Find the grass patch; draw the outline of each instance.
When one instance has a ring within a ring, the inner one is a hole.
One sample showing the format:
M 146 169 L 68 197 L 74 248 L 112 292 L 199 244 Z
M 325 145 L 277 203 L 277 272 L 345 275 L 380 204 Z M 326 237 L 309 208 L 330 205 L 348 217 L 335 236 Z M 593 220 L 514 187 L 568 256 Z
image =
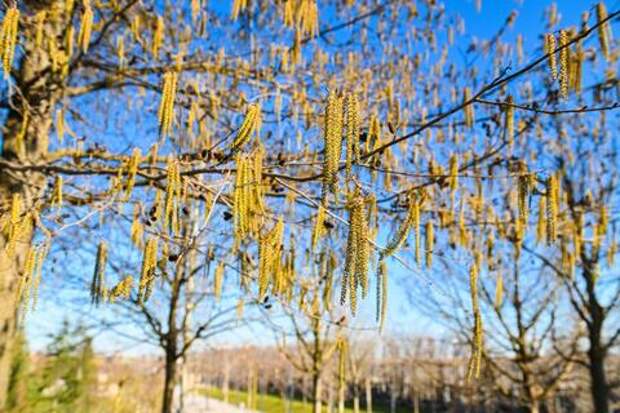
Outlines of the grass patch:
M 312 413 L 312 406 L 310 402 L 304 402 L 300 400 L 294 400 L 286 401 L 277 395 L 265 394 L 257 394 L 257 400 L 256 407 L 258 411 L 266 413 L 287 413 L 287 403 L 290 403 L 290 413 Z M 248 398 L 247 392 L 235 390 L 229 390 L 228 399 L 228 403 L 238 406 L 242 404 L 246 407 Z M 213 387 L 202 389 L 198 392 L 211 398 L 219 400 L 224 400 L 224 394 L 221 389 Z M 373 406 L 373 413 L 389 413 L 389 406 Z M 412 410 L 400 407 L 396 409 L 396 413 L 408 413 Z M 360 407 L 360 413 L 366 413 L 366 408 L 362 400 Z M 350 403 L 347 403 L 346 413 L 354 413 Z M 326 405 L 323 411 L 327 411 Z

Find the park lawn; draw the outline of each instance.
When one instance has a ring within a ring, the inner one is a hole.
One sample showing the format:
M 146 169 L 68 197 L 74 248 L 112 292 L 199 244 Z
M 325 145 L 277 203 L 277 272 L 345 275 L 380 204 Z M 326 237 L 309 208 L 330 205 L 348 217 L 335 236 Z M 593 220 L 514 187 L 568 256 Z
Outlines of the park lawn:
M 285 400 L 276 395 L 266 394 L 258 394 L 257 397 L 256 409 L 261 412 L 268 413 L 287 413 Z M 228 402 L 234 405 L 247 404 L 247 392 L 234 390 L 229 390 Z M 290 413 L 312 413 L 312 407 L 311 403 L 298 400 L 292 400 Z M 213 387 L 201 389 L 200 393 L 212 398 L 220 400 L 224 400 L 224 395 L 221 389 Z M 372 408 L 374 413 L 389 413 L 389 407 L 383 406 L 376 406 Z M 397 408 L 397 413 L 408 413 L 411 409 Z M 345 409 L 345 413 L 353 413 L 353 410 L 350 406 Z M 364 413 L 366 412 L 363 402 L 360 411 Z

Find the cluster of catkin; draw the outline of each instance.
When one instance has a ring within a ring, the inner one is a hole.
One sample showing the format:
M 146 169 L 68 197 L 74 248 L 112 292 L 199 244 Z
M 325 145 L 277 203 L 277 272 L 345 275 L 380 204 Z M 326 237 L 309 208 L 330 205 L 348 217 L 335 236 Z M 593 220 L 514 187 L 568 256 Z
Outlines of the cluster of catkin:
M 155 273 L 157 265 L 157 261 L 158 247 L 157 238 L 151 238 L 147 240 L 144 250 L 141 273 L 139 282 L 138 299 L 140 303 L 147 301 L 152 292 L 153 283 L 155 279 Z
M 259 214 L 264 211 L 264 206 L 262 180 L 263 149 L 260 147 L 250 154 L 246 154 L 238 153 L 235 158 L 236 164 L 236 173 L 235 186 L 233 196 L 233 214 L 235 233 L 235 238 L 237 245 L 251 235 L 256 234 L 260 226 L 258 220 Z
M 163 76 L 162 95 L 158 112 L 159 125 L 160 135 L 165 136 L 170 133 L 174 119 L 174 108 L 178 79 L 178 74 L 175 70 L 170 72 L 166 72 Z
M 258 248 L 259 254 L 259 273 L 258 277 L 259 297 L 264 297 L 267 292 L 270 283 L 272 283 L 274 292 L 278 292 L 278 284 L 283 284 L 279 278 L 281 276 L 282 262 L 284 227 L 284 222 L 281 216 L 275 226 L 264 234 L 260 235 Z
M 49 241 L 36 245 L 31 245 L 26 254 L 24 261 L 24 268 L 19 278 L 17 292 L 17 301 L 22 308 L 24 315 L 28 309 L 28 305 L 32 300 L 32 309 L 36 308 L 38 293 L 38 289 L 41 281 L 43 264 L 49 251 L 50 245 Z
M 24 241 L 30 237 L 31 230 L 33 226 L 33 217 L 31 211 L 25 211 L 22 196 L 18 193 L 14 193 L 11 199 L 10 214 L 4 214 L 0 220 L 0 224 L 6 240 L 5 249 L 6 254 L 10 257 L 14 256 L 16 244 Z
M 319 31 L 319 14 L 317 2 L 316 0 L 290 0 L 283 3 L 283 18 L 285 26 L 290 27 L 295 27 L 298 36 L 316 36 Z
M 370 256 L 370 245 L 368 239 L 369 234 L 365 204 L 365 199 L 357 187 L 347 204 L 349 216 L 349 231 L 347 241 L 343 280 L 342 281 L 340 302 L 343 306 L 346 302 L 348 296 L 351 312 L 355 315 L 357 308 L 357 297 L 358 289 L 361 287 L 362 297 L 366 296 L 368 288 L 368 268 Z

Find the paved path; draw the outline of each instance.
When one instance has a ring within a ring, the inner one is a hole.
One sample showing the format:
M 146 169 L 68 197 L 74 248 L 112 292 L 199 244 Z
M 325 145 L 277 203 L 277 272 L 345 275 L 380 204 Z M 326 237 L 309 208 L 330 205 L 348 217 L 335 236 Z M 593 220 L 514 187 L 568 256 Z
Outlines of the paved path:
M 204 396 L 195 394 L 189 394 L 185 396 L 185 404 L 184 413 L 260 413 L 254 411 L 235 406 L 215 399 L 208 398 Z

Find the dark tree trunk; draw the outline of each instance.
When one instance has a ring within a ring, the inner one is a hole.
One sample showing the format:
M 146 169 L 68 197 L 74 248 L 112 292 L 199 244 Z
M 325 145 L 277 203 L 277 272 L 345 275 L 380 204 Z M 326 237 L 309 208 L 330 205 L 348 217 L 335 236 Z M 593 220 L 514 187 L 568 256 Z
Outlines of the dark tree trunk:
M 163 396 L 162 413 L 172 413 L 174 394 L 174 390 L 176 382 L 177 368 L 176 349 L 170 349 L 170 351 L 167 351 L 165 362 L 164 392 Z
M 586 282 L 586 286 L 588 303 L 588 311 L 591 318 L 587 324 L 589 343 L 588 356 L 591 394 L 594 412 L 599 413 L 609 413 L 609 387 L 606 376 L 605 368 L 605 364 L 607 353 L 603 340 L 603 327 L 606 316 L 604 309 L 600 304 L 597 297 L 595 287 L 596 278 L 594 264 L 582 254 L 582 261 L 584 262 L 583 275 Z

